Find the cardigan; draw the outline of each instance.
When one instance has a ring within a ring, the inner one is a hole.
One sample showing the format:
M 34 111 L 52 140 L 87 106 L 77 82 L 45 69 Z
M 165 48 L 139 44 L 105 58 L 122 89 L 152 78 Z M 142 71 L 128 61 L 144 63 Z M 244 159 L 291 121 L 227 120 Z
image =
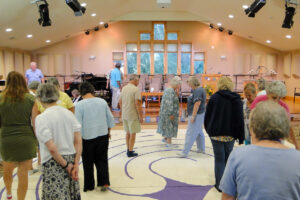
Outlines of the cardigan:
M 242 101 L 240 97 L 237 93 L 226 90 L 220 90 L 212 95 L 210 99 L 207 104 L 205 117 L 204 122 L 204 126 L 207 132 L 210 137 L 221 136 L 230 136 L 234 138 L 239 140 L 239 144 L 242 144 L 244 140 L 244 124 L 243 109 L 243 105 Z

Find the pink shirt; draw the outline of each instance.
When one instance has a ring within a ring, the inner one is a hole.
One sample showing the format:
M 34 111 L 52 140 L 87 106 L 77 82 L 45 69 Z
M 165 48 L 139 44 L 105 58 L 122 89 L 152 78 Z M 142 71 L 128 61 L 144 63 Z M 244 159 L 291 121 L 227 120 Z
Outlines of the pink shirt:
M 258 103 L 263 101 L 267 101 L 268 99 L 267 95 L 260 95 L 262 96 L 257 96 L 251 105 L 250 109 L 253 110 Z M 290 112 L 288 107 L 286 103 L 285 103 L 281 100 L 280 99 L 279 103 L 286 111 L 288 114 L 289 116 L 290 114 Z

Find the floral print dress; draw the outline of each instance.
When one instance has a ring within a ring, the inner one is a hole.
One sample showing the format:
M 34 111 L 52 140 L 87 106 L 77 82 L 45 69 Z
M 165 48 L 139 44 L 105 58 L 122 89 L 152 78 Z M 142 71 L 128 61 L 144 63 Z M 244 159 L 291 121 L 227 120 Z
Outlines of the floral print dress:
M 161 134 L 164 137 L 168 138 L 172 138 L 177 137 L 178 128 L 179 116 L 179 100 L 177 94 L 174 90 L 173 88 L 167 88 L 164 93 L 163 97 L 162 98 L 160 110 L 159 119 L 157 132 Z M 174 116 L 174 120 L 170 120 L 170 116 Z

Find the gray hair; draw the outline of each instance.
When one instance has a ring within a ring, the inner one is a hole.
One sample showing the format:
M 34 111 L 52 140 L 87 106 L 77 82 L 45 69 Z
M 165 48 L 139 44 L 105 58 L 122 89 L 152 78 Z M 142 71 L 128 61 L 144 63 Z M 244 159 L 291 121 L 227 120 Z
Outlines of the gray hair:
M 78 89 L 73 89 L 71 93 L 75 95 L 80 95 L 80 93 Z
M 38 88 L 36 93 L 36 97 L 38 98 L 41 103 L 48 103 L 48 104 L 56 102 L 59 98 L 59 93 L 57 87 L 52 84 L 46 83 L 45 84 L 41 84 Z
M 250 117 L 250 130 L 252 130 L 258 140 L 261 139 L 266 139 L 275 140 L 287 138 L 289 136 L 290 126 L 290 121 L 287 114 L 285 109 L 277 103 L 269 100 L 270 101 L 265 101 L 257 104 L 254 110 L 251 112 Z
M 60 88 L 60 85 L 57 79 L 58 78 L 52 77 L 51 77 L 47 79 L 47 83 L 51 84 L 57 87 L 58 88 Z
M 258 88 L 261 92 L 261 90 L 265 90 L 266 86 L 266 82 L 265 79 L 261 78 L 257 81 L 258 87 Z
M 181 81 L 182 82 L 180 77 L 178 76 L 176 76 L 172 78 L 171 83 L 170 81 L 171 86 L 176 86 L 181 85 Z
M 129 81 L 138 80 L 139 80 L 139 76 L 135 74 L 131 74 L 129 77 Z
M 189 84 L 195 87 L 199 87 L 200 85 L 200 83 L 196 76 L 190 76 L 187 81 L 188 83 Z
M 286 96 L 287 90 L 286 92 L 286 87 L 284 83 L 280 81 L 275 81 L 271 82 L 271 83 L 267 85 L 266 90 L 267 94 L 272 94 L 277 96 L 281 98 Z
M 222 77 L 221 77 L 217 83 L 218 90 L 227 90 L 232 91 L 234 87 L 234 85 L 232 81 L 229 77 L 225 76 L 224 76 Z
M 40 84 L 40 82 L 36 81 L 32 81 L 28 86 L 29 89 L 33 90 L 37 90 Z

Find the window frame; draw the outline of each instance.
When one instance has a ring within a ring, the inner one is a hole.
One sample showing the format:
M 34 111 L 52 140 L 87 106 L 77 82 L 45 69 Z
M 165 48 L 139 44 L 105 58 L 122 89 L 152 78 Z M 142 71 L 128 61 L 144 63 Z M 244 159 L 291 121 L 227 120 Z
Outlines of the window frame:
M 194 54 L 193 61 L 193 65 L 195 61 L 203 61 L 204 63 L 203 74 L 206 74 L 206 52 L 204 51 L 194 51 L 193 54 Z M 196 56 L 194 56 L 198 53 L 203 53 L 204 55 L 203 59 L 196 59 Z M 193 72 L 194 73 L 195 73 L 194 69 Z

